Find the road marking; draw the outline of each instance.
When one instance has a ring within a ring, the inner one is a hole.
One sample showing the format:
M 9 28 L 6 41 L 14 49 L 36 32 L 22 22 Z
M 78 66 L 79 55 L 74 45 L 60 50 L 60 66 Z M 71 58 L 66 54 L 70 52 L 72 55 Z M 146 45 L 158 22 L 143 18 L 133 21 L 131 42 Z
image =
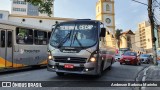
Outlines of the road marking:
M 14 75 L 10 76 L 2 77 L 0 79 L 10 78 L 20 76 L 31 74 L 32 73 L 25 73 L 23 74 Z
M 147 72 L 149 69 L 150 68 L 154 66 L 149 66 L 148 68 L 144 69 L 144 72 L 143 76 L 142 81 L 146 81 L 146 78 Z M 141 87 L 141 90 L 145 90 L 147 88 L 145 87 Z
M 146 77 L 147 76 L 143 76 L 142 81 L 145 81 Z

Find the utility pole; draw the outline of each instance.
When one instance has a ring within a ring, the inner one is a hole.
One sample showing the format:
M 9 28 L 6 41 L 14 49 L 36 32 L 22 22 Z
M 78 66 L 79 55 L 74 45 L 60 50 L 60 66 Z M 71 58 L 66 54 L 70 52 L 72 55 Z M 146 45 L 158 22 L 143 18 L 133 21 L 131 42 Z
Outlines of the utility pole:
M 154 59 L 154 64 L 157 65 L 157 55 L 155 42 L 156 40 L 154 33 L 154 22 L 153 15 L 154 17 L 153 13 L 154 14 L 152 10 L 152 6 L 153 2 L 152 0 L 148 0 L 148 14 L 151 26 L 151 30 L 152 42 L 153 51 Z

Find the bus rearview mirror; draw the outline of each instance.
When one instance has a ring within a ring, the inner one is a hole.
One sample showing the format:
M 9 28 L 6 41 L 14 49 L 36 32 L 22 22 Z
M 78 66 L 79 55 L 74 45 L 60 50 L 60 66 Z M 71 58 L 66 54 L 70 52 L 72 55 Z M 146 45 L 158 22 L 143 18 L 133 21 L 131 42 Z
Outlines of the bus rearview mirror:
M 56 26 L 57 25 L 52 25 L 52 31 L 54 31 L 54 30 Z
M 105 37 L 106 35 L 106 28 L 101 28 L 100 38 L 101 37 Z

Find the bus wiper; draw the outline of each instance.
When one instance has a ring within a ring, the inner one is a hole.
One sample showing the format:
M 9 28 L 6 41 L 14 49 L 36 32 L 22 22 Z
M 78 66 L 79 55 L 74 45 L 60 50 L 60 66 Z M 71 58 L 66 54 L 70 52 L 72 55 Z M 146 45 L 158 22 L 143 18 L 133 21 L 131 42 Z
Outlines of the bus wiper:
M 78 31 L 77 31 L 74 37 L 74 39 L 72 45 L 74 43 L 75 39 L 76 39 L 81 48 L 84 49 L 83 45 L 81 43 L 78 39 L 77 37 L 78 33 Z
M 75 38 L 82 49 L 83 49 L 85 48 L 83 46 L 77 37 L 78 32 L 77 31 L 74 37 L 73 44 L 75 40 Z M 93 53 L 89 51 L 90 50 L 85 49 L 87 51 L 90 53 Z
M 69 37 L 70 39 L 71 31 L 63 38 L 65 39 L 61 40 L 57 47 L 60 48 L 68 39 Z

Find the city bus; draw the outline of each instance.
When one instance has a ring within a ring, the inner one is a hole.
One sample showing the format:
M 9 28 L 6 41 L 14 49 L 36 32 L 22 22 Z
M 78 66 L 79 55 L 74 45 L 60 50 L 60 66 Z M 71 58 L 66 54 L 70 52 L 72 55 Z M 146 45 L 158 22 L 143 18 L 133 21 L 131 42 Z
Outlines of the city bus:
M 22 68 L 23 67 L 31 66 L 35 66 L 46 65 L 47 63 L 47 56 L 48 58 L 47 51 L 47 45 L 51 34 L 51 30 L 43 28 L 33 26 L 24 24 L 0 20 L 0 71 L 5 71 Z
M 55 72 L 58 76 L 62 76 L 66 74 L 66 73 L 79 74 L 83 74 L 97 76 L 101 76 L 102 72 L 106 69 L 110 69 L 114 59 L 114 55 L 116 51 L 114 47 L 110 47 L 106 45 L 107 41 L 106 40 L 106 33 L 107 31 L 105 27 L 104 29 L 104 24 L 97 20 L 81 19 L 83 20 L 78 20 L 63 22 L 57 24 L 53 30 L 51 36 L 48 46 L 48 63 L 47 67 L 48 71 Z

